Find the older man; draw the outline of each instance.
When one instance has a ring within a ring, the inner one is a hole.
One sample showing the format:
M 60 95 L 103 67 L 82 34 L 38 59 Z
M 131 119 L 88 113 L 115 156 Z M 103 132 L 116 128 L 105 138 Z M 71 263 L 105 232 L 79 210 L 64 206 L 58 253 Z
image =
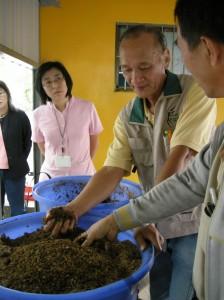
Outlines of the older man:
M 223 216 L 224 206 L 224 123 L 217 130 L 213 141 L 202 150 L 191 165 L 182 174 L 174 176 L 153 189 L 147 194 L 133 201 L 127 206 L 119 210 L 95 224 L 84 234 L 86 238 L 85 245 L 89 244 L 95 239 L 105 236 L 114 238 L 119 230 L 124 230 L 148 222 L 156 222 L 161 219 L 199 204 L 203 202 L 203 210 L 199 232 L 194 269 L 194 284 L 198 299 L 203 300 L 219 300 L 224 299 L 223 277 L 224 263 L 224 220 Z M 185 63 L 209 97 L 224 97 L 224 2 L 217 0 L 179 0 L 176 5 L 175 14 L 178 25 L 178 41 Z
M 82 193 L 72 202 L 63 209 L 77 217 L 107 197 L 114 189 L 123 176 L 130 174 L 132 168 L 137 169 L 138 175 L 145 192 L 150 191 L 155 184 L 159 183 L 176 172 L 184 169 L 186 165 L 194 156 L 209 140 L 211 132 L 214 126 L 216 111 L 215 101 L 207 98 L 204 93 L 191 76 L 185 75 L 178 76 L 166 70 L 169 63 L 169 53 L 166 47 L 163 34 L 153 27 L 137 26 L 129 29 L 121 38 L 120 47 L 121 68 L 127 81 L 133 88 L 137 96 L 125 106 L 119 115 L 115 123 L 114 130 L 115 138 L 109 149 L 104 167 L 95 175 Z M 154 268 L 151 273 L 151 296 L 153 300 L 165 299 L 180 300 L 190 300 L 193 294 L 192 279 L 192 269 L 198 230 L 200 208 L 193 209 L 191 205 L 188 210 L 165 220 L 156 220 L 156 226 L 166 239 L 168 251 L 157 256 Z M 146 228 L 138 230 L 138 238 L 144 237 L 151 238 L 151 233 L 154 233 L 153 242 L 161 250 L 161 237 L 154 226 L 150 225 Z M 66 230 L 69 222 L 55 224 L 50 213 L 46 229 L 52 229 L 54 234 L 61 230 Z M 133 222 L 134 226 L 143 223 L 147 218 L 148 208 L 143 218 Z M 164 264 L 164 260 L 172 261 L 172 265 L 168 270 Z M 133 213 L 137 216 L 140 208 L 136 206 Z M 129 218 L 128 211 L 125 218 Z M 179 195 L 180 201 L 183 195 Z M 165 204 L 163 210 L 167 208 Z

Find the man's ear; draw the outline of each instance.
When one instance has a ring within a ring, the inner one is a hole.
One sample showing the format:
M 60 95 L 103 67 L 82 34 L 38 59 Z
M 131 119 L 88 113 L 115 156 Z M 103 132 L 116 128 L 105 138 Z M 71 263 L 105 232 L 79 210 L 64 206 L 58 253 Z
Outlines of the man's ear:
M 163 61 L 165 69 L 168 69 L 170 62 L 170 52 L 168 48 L 166 48 L 163 53 Z
M 211 66 L 215 67 L 218 63 L 219 65 L 222 59 L 223 61 L 223 50 L 221 44 L 207 37 L 202 36 L 200 39 L 201 40 L 201 44 L 204 50 L 206 55 L 207 55 L 210 62 Z

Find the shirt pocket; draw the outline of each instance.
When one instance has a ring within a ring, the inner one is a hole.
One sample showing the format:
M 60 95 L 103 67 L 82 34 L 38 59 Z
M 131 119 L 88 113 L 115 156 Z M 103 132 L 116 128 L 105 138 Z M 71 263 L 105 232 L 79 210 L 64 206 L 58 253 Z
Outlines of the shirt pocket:
M 145 138 L 128 138 L 129 143 L 133 157 L 135 164 L 138 165 L 153 166 L 153 159 L 152 146 L 151 141 Z

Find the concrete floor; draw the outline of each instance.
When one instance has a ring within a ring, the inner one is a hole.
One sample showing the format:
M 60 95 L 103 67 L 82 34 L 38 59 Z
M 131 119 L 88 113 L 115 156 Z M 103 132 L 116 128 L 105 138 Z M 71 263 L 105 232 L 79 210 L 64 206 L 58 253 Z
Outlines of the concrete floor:
M 140 281 L 139 286 L 140 292 L 139 290 L 138 299 L 141 300 L 150 300 L 149 285 L 149 273 Z

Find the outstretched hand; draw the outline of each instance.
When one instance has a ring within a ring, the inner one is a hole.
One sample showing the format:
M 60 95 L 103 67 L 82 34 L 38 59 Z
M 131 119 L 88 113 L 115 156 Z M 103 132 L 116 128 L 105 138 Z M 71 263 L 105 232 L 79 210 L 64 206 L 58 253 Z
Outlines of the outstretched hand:
M 62 207 L 56 207 L 49 210 L 44 220 L 45 223 L 44 230 L 51 233 L 52 236 L 56 237 L 62 233 L 63 234 L 74 229 L 74 227 L 77 222 L 77 218 L 73 211 L 69 208 L 65 206 L 60 206 Z
M 105 237 L 111 241 L 115 239 L 119 231 L 119 229 L 117 225 L 113 216 L 114 215 L 110 215 L 106 217 L 93 224 L 90 228 L 74 240 L 77 241 L 84 239 L 84 241 L 81 246 L 89 246 L 96 240 L 101 239 Z
M 157 229 L 154 224 L 150 224 L 143 227 L 136 228 L 135 231 L 135 237 L 137 241 L 140 246 L 141 250 L 143 250 L 147 247 L 147 243 L 149 240 L 158 251 L 162 251 L 162 246 L 165 240 L 164 239 Z

